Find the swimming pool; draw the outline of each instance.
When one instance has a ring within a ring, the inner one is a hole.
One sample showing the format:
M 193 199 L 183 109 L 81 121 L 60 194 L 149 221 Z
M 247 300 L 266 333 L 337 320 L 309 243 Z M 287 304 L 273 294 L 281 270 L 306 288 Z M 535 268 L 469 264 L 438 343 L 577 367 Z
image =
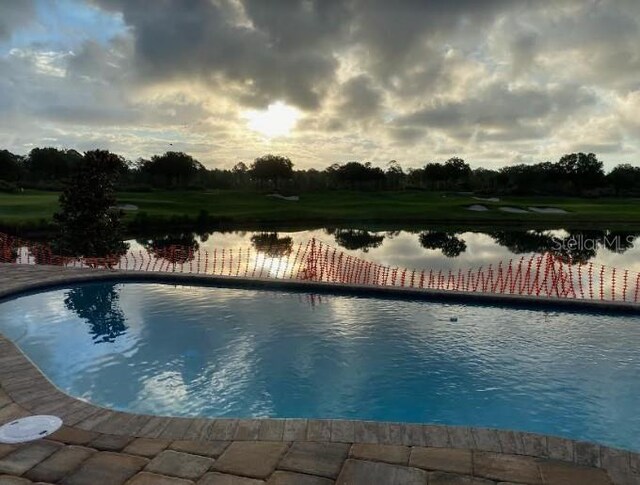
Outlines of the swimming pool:
M 341 418 L 496 427 L 556 435 L 640 450 L 640 319 L 636 316 L 619 316 L 333 295 L 312 296 L 294 292 L 185 286 L 163 284 L 99 282 L 27 295 L 0 303 L 0 332 L 15 342 L 53 382 L 68 393 L 100 405 L 126 411 L 180 416 Z

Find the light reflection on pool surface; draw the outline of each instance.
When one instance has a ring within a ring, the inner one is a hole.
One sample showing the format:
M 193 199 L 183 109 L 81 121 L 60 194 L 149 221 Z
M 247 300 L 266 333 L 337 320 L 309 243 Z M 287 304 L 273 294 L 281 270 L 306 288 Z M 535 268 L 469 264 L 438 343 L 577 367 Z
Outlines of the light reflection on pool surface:
M 640 450 L 640 415 L 636 412 L 640 396 L 640 318 L 634 316 L 612 316 L 330 295 L 312 299 L 307 295 L 288 292 L 133 283 L 92 283 L 20 297 L 0 304 L 0 331 L 19 345 L 55 384 L 70 394 L 103 405 L 126 411 L 184 416 L 348 418 L 496 427 L 558 435 Z

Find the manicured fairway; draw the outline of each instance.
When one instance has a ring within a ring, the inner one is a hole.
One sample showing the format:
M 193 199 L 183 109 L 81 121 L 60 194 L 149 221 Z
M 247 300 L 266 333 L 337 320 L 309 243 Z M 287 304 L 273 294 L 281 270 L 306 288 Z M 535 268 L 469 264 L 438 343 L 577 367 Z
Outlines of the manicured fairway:
M 475 200 L 471 195 L 437 193 L 417 191 L 384 192 L 330 191 L 301 194 L 299 201 L 288 201 L 272 198 L 253 192 L 212 190 L 208 191 L 185 191 L 125 192 L 119 194 L 119 203 L 135 205 L 139 210 L 127 213 L 126 220 L 132 223 L 136 218 L 156 222 L 195 221 L 199 216 L 224 224 L 258 224 L 262 223 L 302 225 L 335 224 L 421 224 L 430 223 L 447 224 L 514 225 L 529 226 L 549 225 L 559 227 L 570 225 L 591 226 L 640 226 L 640 199 L 605 198 L 599 199 L 528 197 L 523 198 L 511 197 L 496 202 Z M 49 222 L 57 207 L 58 193 L 30 190 L 17 194 L 0 193 L 0 225 L 7 227 L 43 227 Z M 519 208 L 536 207 L 554 207 L 566 210 L 567 214 L 509 213 L 498 210 L 502 206 Z M 466 208 L 473 204 L 482 204 L 490 210 L 475 213 Z

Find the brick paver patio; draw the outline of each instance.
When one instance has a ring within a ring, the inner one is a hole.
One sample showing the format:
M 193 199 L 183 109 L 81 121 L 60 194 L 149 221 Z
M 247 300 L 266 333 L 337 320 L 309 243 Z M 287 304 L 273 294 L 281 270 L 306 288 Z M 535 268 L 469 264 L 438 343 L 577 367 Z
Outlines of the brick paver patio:
M 192 419 L 137 415 L 113 411 L 74 399 L 54 387 L 11 342 L 0 336 L 0 424 L 31 414 L 53 414 L 62 418 L 66 426 L 45 439 L 19 445 L 0 444 L 0 485 L 56 484 L 77 485 L 400 485 L 640 485 L 640 459 L 637 454 L 592 444 L 520 432 L 472 428 L 350 421 L 287 419 Z M 0 298 L 34 285 L 118 275 L 128 279 L 132 275 L 104 271 L 0 265 Z

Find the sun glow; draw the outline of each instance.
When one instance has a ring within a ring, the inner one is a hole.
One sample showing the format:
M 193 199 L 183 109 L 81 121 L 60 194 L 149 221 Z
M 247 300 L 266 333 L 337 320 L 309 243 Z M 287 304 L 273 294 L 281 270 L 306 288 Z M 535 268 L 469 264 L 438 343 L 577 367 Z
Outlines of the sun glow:
M 288 136 L 296 125 L 300 117 L 300 111 L 279 101 L 278 102 L 270 104 L 266 110 L 251 110 L 243 113 L 243 118 L 247 119 L 247 124 L 248 128 L 261 134 L 268 138 Z

